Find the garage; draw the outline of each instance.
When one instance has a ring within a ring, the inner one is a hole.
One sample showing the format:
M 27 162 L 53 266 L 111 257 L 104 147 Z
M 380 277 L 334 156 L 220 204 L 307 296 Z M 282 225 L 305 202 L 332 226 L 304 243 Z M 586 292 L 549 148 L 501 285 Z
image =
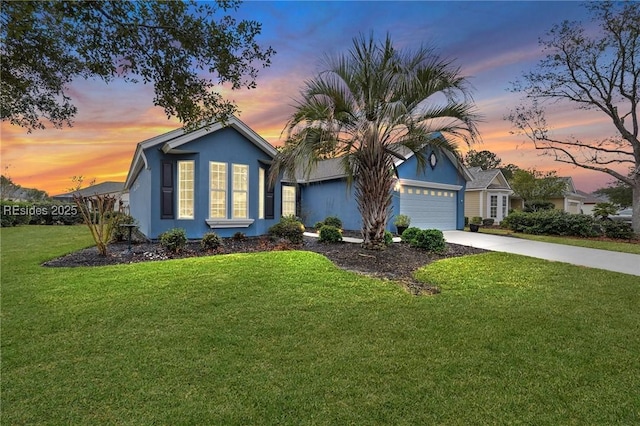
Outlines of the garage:
M 431 187 L 424 187 L 407 185 L 403 185 L 400 189 L 400 213 L 411 217 L 411 226 L 423 229 L 455 230 L 457 219 L 457 199 L 455 190 Z

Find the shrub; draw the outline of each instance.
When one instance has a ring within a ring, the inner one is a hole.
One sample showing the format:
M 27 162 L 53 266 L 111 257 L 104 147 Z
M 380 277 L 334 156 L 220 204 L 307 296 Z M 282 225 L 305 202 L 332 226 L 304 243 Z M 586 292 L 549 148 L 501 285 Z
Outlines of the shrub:
M 618 208 L 612 203 L 607 202 L 605 203 L 596 203 L 594 207 L 592 212 L 593 216 L 598 217 L 605 219 L 616 214 L 618 212 Z
M 394 221 L 394 225 L 398 227 L 409 227 L 410 225 L 411 220 L 409 216 L 402 214 L 398 214 L 400 215 L 396 215 Z
M 336 227 L 336 228 L 341 229 L 343 224 L 342 223 L 341 219 L 338 219 L 340 218 L 333 216 L 332 216 L 325 218 L 323 222 L 325 224 L 324 225 Z
M 393 234 L 389 231 L 385 231 L 384 236 L 384 241 L 385 245 L 389 246 L 390 245 L 393 243 Z
M 541 235 L 579 236 L 584 237 L 598 236 L 601 233 L 600 228 L 594 217 L 581 214 L 571 214 L 557 210 L 543 210 L 535 212 L 514 212 L 505 218 L 502 225 L 516 232 Z
M 122 241 L 126 241 L 128 238 L 129 232 L 127 228 L 120 226 L 127 224 L 135 224 L 136 222 L 135 218 L 127 214 L 120 212 L 112 212 L 106 216 L 112 221 L 113 231 L 112 229 L 111 241 L 117 242 Z
M 320 221 L 319 221 L 315 223 L 314 228 L 315 230 L 319 230 L 321 227 L 325 225 L 324 222 Z
M 632 227 L 630 224 L 622 221 L 614 220 L 605 220 L 601 222 L 602 228 L 605 236 L 609 238 L 620 239 L 631 239 L 634 235 Z
M 284 238 L 295 244 L 299 244 L 303 242 L 304 225 L 293 216 L 281 217 L 280 222 L 269 228 L 268 232 L 271 237 Z
M 468 227 L 469 223 L 469 217 L 466 217 L 465 215 L 464 220 L 464 226 L 467 227 Z
M 3 227 L 9 227 L 26 224 L 29 224 L 32 214 L 34 210 L 31 203 L 7 201 L 0 201 L 1 225 Z
M 495 220 L 492 218 L 485 218 L 487 219 L 483 219 L 482 224 L 484 226 L 492 226 L 494 224 Z
M 525 202 L 524 207 L 524 212 L 534 212 L 548 210 L 552 210 L 556 208 L 553 202 L 545 201 L 539 201 L 533 200 L 535 201 Z
M 319 235 L 319 242 L 327 242 L 331 243 L 342 242 L 342 234 L 339 228 L 329 225 L 325 225 L 320 228 Z
M 165 232 L 160 235 L 160 242 L 163 247 L 172 253 L 176 253 L 185 247 L 187 240 L 186 235 L 186 231 L 181 228 L 174 228 Z
M 414 247 L 437 253 L 442 253 L 446 248 L 444 237 L 442 231 L 435 229 L 428 229 L 426 230 L 421 230 L 417 233 L 415 237 L 410 243 L 412 247 Z
M 235 233 L 234 234 L 231 238 L 236 241 L 241 241 L 246 239 L 246 235 L 243 233 L 239 231 Z
M 478 216 L 474 216 L 476 217 L 472 217 L 470 224 L 475 224 L 479 225 L 483 223 L 482 222 L 483 218 Z
M 401 236 L 402 242 L 405 242 L 410 244 L 412 240 L 414 240 L 417 234 L 421 231 L 419 228 L 415 227 L 410 227 L 403 232 Z
M 201 248 L 205 250 L 214 250 L 218 248 L 222 245 L 222 240 L 217 234 L 213 232 L 209 232 L 204 235 L 201 241 Z

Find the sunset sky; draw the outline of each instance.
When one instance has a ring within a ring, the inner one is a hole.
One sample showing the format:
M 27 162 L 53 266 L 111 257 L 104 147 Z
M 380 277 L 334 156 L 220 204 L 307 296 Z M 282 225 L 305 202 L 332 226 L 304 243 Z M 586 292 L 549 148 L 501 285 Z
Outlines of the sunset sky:
M 442 57 L 454 58 L 475 88 L 474 99 L 485 121 L 479 125 L 483 143 L 472 148 L 496 152 L 504 162 L 544 171 L 556 169 L 561 176 L 572 176 L 578 189 L 589 191 L 605 186 L 611 179 L 608 175 L 572 168 L 539 155 L 524 137 L 510 134 L 511 124 L 502 118 L 518 103 L 520 95 L 509 92 L 510 83 L 532 68 L 543 55 L 537 41 L 554 24 L 565 20 L 579 20 L 592 25 L 583 6 L 576 2 L 245 2 L 235 17 L 257 20 L 264 25 L 258 41 L 264 46 L 271 45 L 277 52 L 270 67 L 260 72 L 257 89 L 237 92 L 224 91 L 225 96 L 235 100 L 241 111 L 239 118 L 274 145 L 281 144 L 280 135 L 304 80 L 312 77 L 317 70 L 322 54 L 343 52 L 350 48 L 353 36 L 372 31 L 381 39 L 388 32 L 397 47 L 417 47 L 421 44 L 434 45 Z M 33 187 L 47 191 L 51 195 L 66 192 L 72 185 L 71 176 L 83 175 L 87 181 L 124 181 L 137 143 L 180 126 L 176 119 L 168 120 L 161 108 L 153 107 L 153 87 L 117 82 L 108 85 L 96 80 L 77 80 L 68 90 L 79 111 L 72 128 L 38 130 L 28 135 L 24 129 L 3 122 L 1 129 L 1 171 L 23 187 Z M 559 110 L 548 118 L 557 136 L 568 135 L 597 139 L 609 136 L 613 126 L 601 115 L 571 110 Z

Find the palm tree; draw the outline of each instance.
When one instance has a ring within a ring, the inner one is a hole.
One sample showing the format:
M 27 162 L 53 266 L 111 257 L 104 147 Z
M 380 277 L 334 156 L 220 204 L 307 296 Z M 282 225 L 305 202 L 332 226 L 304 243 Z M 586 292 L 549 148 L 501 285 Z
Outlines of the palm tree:
M 375 42 L 373 34 L 354 38 L 352 49 L 345 54 L 324 57 L 325 70 L 306 83 L 295 111 L 285 127 L 288 137 L 287 147 L 279 154 L 272 169 L 275 177 L 284 170 L 291 175 L 300 169 L 307 177 L 319 160 L 332 156 L 340 158 L 350 184 L 354 184 L 358 207 L 362 217 L 363 247 L 379 249 L 384 247 L 384 232 L 390 214 L 392 190 L 395 183 L 394 161 L 405 159 L 407 154 L 415 153 L 420 168 L 426 167 L 426 145 L 457 153 L 457 141 L 462 140 L 469 143 L 477 137 L 476 121 L 478 117 L 474 111 L 467 83 L 450 61 L 440 59 L 431 48 L 420 47 L 417 51 L 395 50 L 388 34 L 383 42 Z

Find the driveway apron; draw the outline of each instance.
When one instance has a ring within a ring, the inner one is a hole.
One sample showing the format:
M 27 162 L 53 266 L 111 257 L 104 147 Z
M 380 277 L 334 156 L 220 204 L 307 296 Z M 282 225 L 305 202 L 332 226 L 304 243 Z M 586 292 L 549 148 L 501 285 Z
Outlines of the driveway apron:
M 560 262 L 640 276 L 640 255 L 617 252 L 534 241 L 511 237 L 459 231 L 443 231 L 445 240 L 450 243 L 480 248 L 488 250 L 518 254 L 547 260 Z

